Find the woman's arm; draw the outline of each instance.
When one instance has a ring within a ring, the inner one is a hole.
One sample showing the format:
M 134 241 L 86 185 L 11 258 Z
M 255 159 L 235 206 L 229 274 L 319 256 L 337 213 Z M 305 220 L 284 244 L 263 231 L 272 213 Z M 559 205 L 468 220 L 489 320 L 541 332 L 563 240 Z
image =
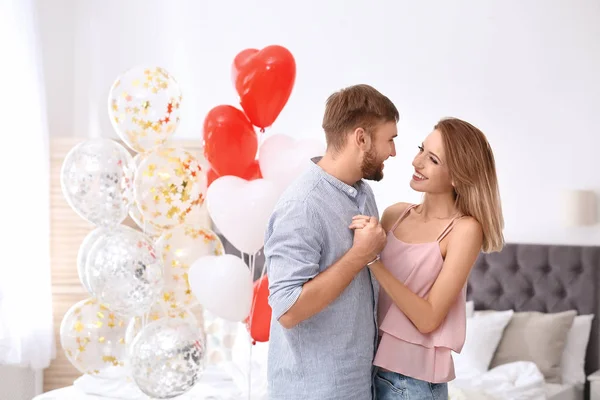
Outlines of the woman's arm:
M 483 238 L 483 233 L 480 224 L 474 219 L 469 217 L 459 220 L 448 238 L 446 257 L 442 270 L 426 298 L 422 298 L 415 294 L 391 274 L 380 261 L 376 262 L 369 267 L 382 287 L 402 312 L 410 319 L 420 332 L 429 333 L 437 329 L 446 316 L 449 310 L 466 283 L 471 270 L 481 249 Z

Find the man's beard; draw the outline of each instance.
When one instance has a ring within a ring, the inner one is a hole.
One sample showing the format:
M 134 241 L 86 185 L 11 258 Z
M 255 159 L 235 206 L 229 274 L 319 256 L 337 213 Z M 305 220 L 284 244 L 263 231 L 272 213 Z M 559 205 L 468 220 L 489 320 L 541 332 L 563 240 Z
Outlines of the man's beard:
M 378 158 L 377 154 L 373 148 L 365 153 L 363 161 L 361 167 L 363 178 L 368 180 L 379 181 L 383 178 L 383 162 L 378 162 Z

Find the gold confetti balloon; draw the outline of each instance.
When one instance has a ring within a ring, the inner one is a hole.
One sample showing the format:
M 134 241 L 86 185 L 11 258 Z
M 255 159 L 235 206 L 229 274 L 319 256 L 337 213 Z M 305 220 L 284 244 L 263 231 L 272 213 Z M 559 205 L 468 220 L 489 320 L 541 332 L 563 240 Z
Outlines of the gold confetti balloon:
M 121 139 L 132 149 L 137 152 L 147 152 L 163 144 L 177 129 L 180 119 L 180 108 L 182 100 L 181 90 L 176 80 L 165 69 L 158 67 L 146 67 L 142 66 L 130 69 L 117 78 L 110 89 L 108 104 L 109 117 L 115 130 Z
M 129 372 L 126 365 L 127 355 L 127 348 L 125 340 L 127 325 L 125 321 L 93 297 L 74 304 L 63 317 L 60 329 L 60 340 L 62 348 L 71 364 L 82 373 L 92 375 L 99 378 L 112 379 L 121 378 L 127 376 Z
M 145 221 L 143 216 L 137 204 L 134 199 L 129 211 L 129 216 L 138 226 L 144 233 L 154 238 L 160 235 L 163 230 L 152 224 Z M 137 170 L 139 166 L 144 155 L 144 153 L 139 153 L 132 157 Z
M 162 304 L 157 303 L 152 308 L 150 312 L 141 317 L 137 316 L 130 319 L 127 327 L 125 339 L 127 344 L 130 345 L 138 334 L 142 329 L 144 325 L 156 321 L 167 318 L 189 323 L 195 329 L 202 329 L 197 319 L 203 317 L 201 310 L 197 311 L 197 316 L 190 309 L 180 309 L 174 310 L 165 308 Z
M 146 223 L 150 223 L 160 229 L 171 229 L 185 223 L 190 214 L 197 208 L 203 206 L 206 189 L 206 176 L 197 159 L 193 154 L 185 150 L 177 148 L 159 148 L 144 156 L 141 161 L 135 173 L 134 182 L 134 198 L 141 215 Z
M 223 244 L 217 235 L 211 230 L 195 224 L 184 224 L 164 232 L 156 241 L 155 246 L 162 258 L 164 269 L 165 284 L 161 300 L 166 308 L 173 309 L 186 308 L 195 306 L 199 303 L 191 290 L 188 280 L 188 272 L 192 263 L 201 257 L 209 255 L 220 255 L 224 254 Z
M 130 205 L 133 201 L 133 179 L 135 168 L 132 156 L 125 148 L 113 140 L 101 138 L 87 140 L 73 147 L 66 155 L 62 165 L 60 178 L 63 195 L 70 206 L 80 217 L 97 226 L 110 227 L 118 225 L 127 217 Z
M 96 240 L 87 256 L 86 269 L 87 281 L 94 295 L 116 313 L 123 317 L 131 317 L 146 314 L 158 300 L 164 285 L 162 261 L 157 257 L 152 239 L 142 233 L 126 226 L 122 225 L 112 229 Z
M 130 362 L 133 379 L 142 392 L 154 399 L 166 399 L 175 397 L 186 393 L 198 382 L 205 367 L 205 336 L 203 331 L 186 322 L 170 318 L 166 318 L 147 324 L 135 338 L 130 348 Z

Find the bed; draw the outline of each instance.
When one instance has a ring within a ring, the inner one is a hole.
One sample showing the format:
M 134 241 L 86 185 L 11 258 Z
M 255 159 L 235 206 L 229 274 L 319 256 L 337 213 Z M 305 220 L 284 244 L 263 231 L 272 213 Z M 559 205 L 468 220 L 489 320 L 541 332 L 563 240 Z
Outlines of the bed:
M 600 369 L 600 336 L 598 320 L 600 277 L 600 247 L 589 246 L 542 245 L 532 244 L 508 244 L 500 253 L 480 254 L 467 285 L 467 297 L 472 311 L 468 309 L 467 338 L 463 351 L 454 358 L 457 368 L 457 380 L 451 384 L 453 389 L 462 388 L 473 393 L 473 383 L 477 381 L 479 388 L 499 386 L 496 377 L 500 379 L 521 379 L 525 389 L 534 387 L 533 382 L 543 369 L 543 388 L 546 398 L 553 400 L 580 400 L 589 398 L 589 388 L 585 377 Z M 481 383 L 482 377 L 473 371 L 487 362 L 495 345 L 487 373 L 487 382 Z M 478 340 L 477 333 L 487 330 L 486 341 Z M 490 372 L 504 367 L 504 372 L 494 376 Z M 457 399 L 462 397 L 455 391 Z M 487 352 L 487 358 L 480 355 Z M 504 390 L 512 388 L 509 384 Z
M 509 244 L 499 253 L 480 255 L 470 277 L 467 287 L 468 306 L 467 341 L 461 354 L 455 356 L 457 379 L 450 384 L 450 400 L 521 399 L 579 400 L 589 399 L 585 377 L 600 368 L 600 340 L 598 320 L 600 277 L 600 247 L 521 244 Z M 239 389 L 240 385 L 222 368 L 210 367 L 198 386 L 181 399 L 208 400 L 228 400 L 247 398 Z M 95 399 L 100 397 L 86 396 L 81 389 L 87 382 L 78 381 L 75 385 L 38 396 L 35 400 Z M 559 352 L 562 345 L 565 349 L 574 339 L 575 347 L 562 351 L 558 368 L 555 360 L 540 359 L 540 355 Z M 571 375 L 567 376 L 569 383 L 561 382 L 561 365 L 570 362 Z M 264 376 L 264 365 L 258 365 L 259 373 L 253 372 L 255 380 Z M 226 253 L 240 254 L 224 240 Z M 580 326 L 581 333 L 575 334 L 573 330 L 575 318 Z M 265 394 L 256 392 L 252 399 L 266 399 Z M 256 265 L 262 265 L 265 261 L 259 253 Z M 537 346 L 537 354 L 530 354 L 528 348 Z M 569 341 L 564 337 L 566 330 L 571 336 Z M 562 334 L 564 344 L 559 343 Z M 244 359 L 241 365 L 248 365 Z M 549 348 L 541 346 L 538 341 Z M 507 340 L 510 335 L 513 341 Z

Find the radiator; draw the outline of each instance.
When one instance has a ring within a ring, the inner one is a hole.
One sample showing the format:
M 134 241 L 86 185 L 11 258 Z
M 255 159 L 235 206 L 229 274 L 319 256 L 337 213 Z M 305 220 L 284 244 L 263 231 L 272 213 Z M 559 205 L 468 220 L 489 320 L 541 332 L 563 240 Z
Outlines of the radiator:
M 30 400 L 43 392 L 43 371 L 11 366 L 6 366 L 0 365 L 0 400 Z

